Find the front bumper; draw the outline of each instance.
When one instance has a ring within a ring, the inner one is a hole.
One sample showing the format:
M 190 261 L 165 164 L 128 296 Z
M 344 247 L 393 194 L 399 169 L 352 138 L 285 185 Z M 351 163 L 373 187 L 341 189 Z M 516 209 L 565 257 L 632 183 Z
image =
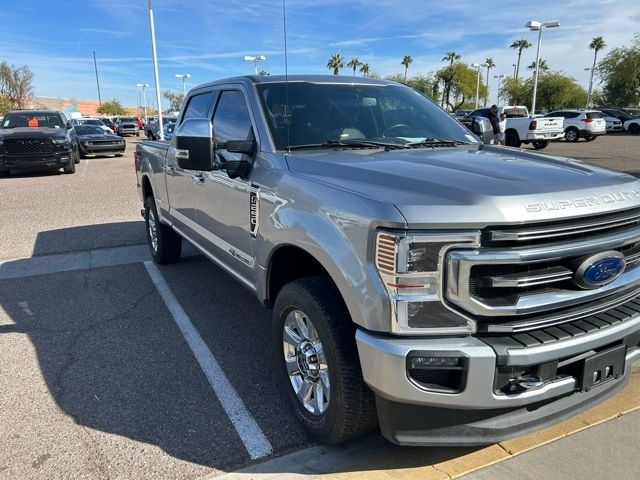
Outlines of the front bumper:
M 101 145 L 87 145 L 81 144 L 81 148 L 84 154 L 93 155 L 98 155 L 117 154 L 124 153 L 126 148 L 126 143 L 121 144 Z
M 597 137 L 598 136 L 605 135 L 607 131 L 607 129 L 594 131 L 586 129 L 581 129 L 580 132 L 580 137 L 583 138 Z
M 640 315 L 620 324 L 580 337 L 534 347 L 500 351 L 500 355 L 479 337 L 416 339 L 391 337 L 358 330 L 356 338 L 364 380 L 376 394 L 381 431 L 384 436 L 395 443 L 406 445 L 475 445 L 492 443 L 530 432 L 557 422 L 606 399 L 624 386 L 628 380 L 631 363 L 640 359 L 640 345 L 628 345 L 623 376 L 594 387 L 589 392 L 579 389 L 579 380 L 572 376 L 562 376 L 538 389 L 506 394 L 496 390 L 497 367 L 540 364 L 579 355 L 601 347 L 621 342 L 630 337 L 637 343 L 640 329 Z M 455 393 L 438 392 L 425 388 L 410 378 L 407 371 L 407 355 L 415 351 L 460 354 L 467 358 L 466 382 L 462 391 Z
M 15 155 L 0 154 L 0 167 L 9 170 L 16 169 L 14 170 L 24 169 L 50 167 L 53 168 L 60 168 L 68 165 L 73 152 L 71 150 L 45 154 L 37 154 Z
M 117 134 L 121 135 L 139 135 L 139 129 L 137 128 L 118 128 Z

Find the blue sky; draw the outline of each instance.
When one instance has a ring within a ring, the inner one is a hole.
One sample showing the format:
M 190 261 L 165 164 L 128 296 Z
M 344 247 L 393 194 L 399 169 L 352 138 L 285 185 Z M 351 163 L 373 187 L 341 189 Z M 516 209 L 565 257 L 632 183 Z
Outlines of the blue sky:
M 458 52 L 468 64 L 492 56 L 498 67 L 491 74 L 512 74 L 517 55 L 507 47 L 515 38 L 527 38 L 534 44 L 537 36 L 522 26 L 530 19 L 559 20 L 562 27 L 544 33 L 542 55 L 553 69 L 563 70 L 586 85 L 589 74 L 582 69 L 592 64 L 592 53 L 587 46 L 592 36 L 603 35 L 609 48 L 626 45 L 640 29 L 640 0 L 538 0 L 534 1 L 458 0 L 287 0 L 289 73 L 330 73 L 325 67 L 329 54 L 339 52 L 347 58 L 355 56 L 369 63 L 372 71 L 384 75 L 403 71 L 400 62 L 406 53 L 415 58 L 409 73 L 434 71 L 443 65 L 441 59 L 448 50 Z M 96 50 L 103 98 L 117 98 L 132 107 L 138 103 L 137 83 L 150 83 L 149 96 L 154 96 L 147 0 L 3 0 L 0 12 L 0 60 L 29 65 L 35 74 L 35 93 L 39 96 L 86 98 L 97 98 L 91 51 Z M 154 0 L 161 89 L 181 90 L 181 80 L 174 78 L 176 73 L 191 73 L 190 86 L 223 77 L 251 73 L 252 65 L 241 60 L 244 54 L 262 53 L 268 57 L 261 67 L 274 74 L 284 73 L 283 41 L 281 0 Z M 535 59 L 535 47 L 524 52 L 522 62 L 525 67 Z

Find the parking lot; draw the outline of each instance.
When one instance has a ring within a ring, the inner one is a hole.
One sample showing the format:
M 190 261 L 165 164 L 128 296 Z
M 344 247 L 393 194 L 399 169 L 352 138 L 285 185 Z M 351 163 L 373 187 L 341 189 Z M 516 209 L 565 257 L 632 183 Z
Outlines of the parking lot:
M 130 137 L 124 158 L 90 158 L 81 161 L 74 175 L 34 172 L 0 179 L 0 201 L 3 206 L 0 233 L 0 440 L 0 478 L 193 478 L 221 475 L 272 457 L 308 451 L 341 469 L 337 457 L 323 457 L 329 450 L 304 450 L 313 445 L 289 410 L 285 394 L 278 388 L 268 343 L 270 315 L 251 294 L 220 269 L 188 247 L 179 263 L 157 267 L 149 261 L 135 182 L 133 151 L 137 139 Z M 541 153 L 571 157 L 640 176 L 640 135 L 609 135 L 592 142 L 554 143 Z M 355 458 L 363 459 L 367 450 L 400 452 L 376 436 L 349 447 Z M 470 449 L 451 449 L 436 454 L 440 462 L 471 453 Z M 300 468 L 277 473 L 303 475 Z M 417 466 L 401 454 L 398 461 Z M 406 467 L 396 461 L 392 468 Z

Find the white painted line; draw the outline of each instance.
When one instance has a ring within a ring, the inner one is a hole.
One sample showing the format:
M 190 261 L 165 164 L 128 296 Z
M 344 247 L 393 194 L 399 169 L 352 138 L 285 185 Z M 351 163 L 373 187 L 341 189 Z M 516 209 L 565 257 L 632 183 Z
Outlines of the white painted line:
M 80 162 L 84 163 L 84 168 L 81 175 L 83 179 L 84 178 L 86 177 L 86 174 L 89 164 L 90 163 L 86 160 Z
M 170 312 L 209 382 L 214 392 L 235 428 L 251 458 L 256 459 L 272 454 L 272 446 L 245 406 L 208 347 L 173 294 L 156 265 L 151 261 L 146 261 L 144 264 L 152 281 L 159 292 L 166 306 Z

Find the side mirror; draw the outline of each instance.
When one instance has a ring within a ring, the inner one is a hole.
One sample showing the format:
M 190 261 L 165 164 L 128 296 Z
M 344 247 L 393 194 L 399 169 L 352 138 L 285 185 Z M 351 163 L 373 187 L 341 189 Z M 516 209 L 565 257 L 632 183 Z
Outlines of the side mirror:
M 213 154 L 212 126 L 210 120 L 206 119 L 193 118 L 185 120 L 174 133 L 175 139 L 175 156 L 179 167 L 188 170 L 195 170 L 208 171 L 212 170 L 214 161 Z
M 248 176 L 251 170 L 253 163 L 250 159 L 244 158 L 245 155 L 250 156 L 256 151 L 256 144 L 255 140 L 230 140 L 226 142 L 217 142 L 213 145 L 215 150 L 224 150 L 230 153 L 241 154 L 236 158 L 226 158 L 219 154 L 218 156 L 223 158 L 224 162 L 220 167 L 225 169 L 230 178 L 243 178 Z
M 70 121 L 67 121 L 66 125 L 66 129 L 69 130 L 72 128 L 73 128 L 73 126 Z
M 490 120 L 484 117 L 475 117 L 471 124 L 471 131 L 477 135 L 484 143 L 490 143 L 494 136 L 493 132 L 493 128 L 491 124 Z

